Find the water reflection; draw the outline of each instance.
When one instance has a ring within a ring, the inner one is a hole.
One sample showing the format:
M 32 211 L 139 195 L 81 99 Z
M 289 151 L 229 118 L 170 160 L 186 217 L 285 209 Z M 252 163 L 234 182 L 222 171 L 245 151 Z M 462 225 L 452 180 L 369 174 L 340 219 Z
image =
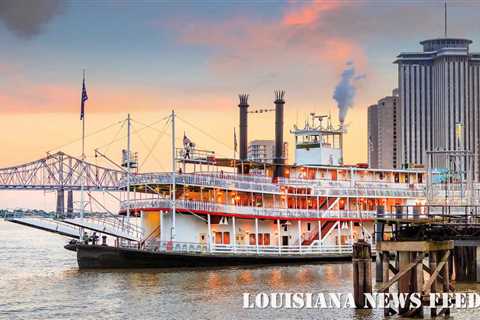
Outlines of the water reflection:
M 123 270 L 81 271 L 77 269 L 75 254 L 64 249 L 65 238 L 2 222 L 0 228 L 0 318 L 57 319 L 83 318 L 108 319 L 114 318 L 161 319 L 313 319 L 383 319 L 383 310 L 306 310 L 286 309 L 276 310 L 242 309 L 242 293 L 247 292 L 253 294 L 261 292 L 344 292 L 352 292 L 352 269 L 350 264 L 321 264 L 244 268 L 165 270 Z M 454 319 L 470 319 L 476 314 L 476 310 L 454 312 Z M 457 291 L 480 291 L 480 285 L 457 284 Z

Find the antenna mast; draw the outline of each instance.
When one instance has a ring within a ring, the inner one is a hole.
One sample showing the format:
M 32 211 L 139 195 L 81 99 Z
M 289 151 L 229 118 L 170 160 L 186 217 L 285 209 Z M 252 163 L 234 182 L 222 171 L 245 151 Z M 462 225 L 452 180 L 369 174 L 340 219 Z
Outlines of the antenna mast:
M 447 0 L 445 0 L 444 3 L 444 37 L 447 38 Z

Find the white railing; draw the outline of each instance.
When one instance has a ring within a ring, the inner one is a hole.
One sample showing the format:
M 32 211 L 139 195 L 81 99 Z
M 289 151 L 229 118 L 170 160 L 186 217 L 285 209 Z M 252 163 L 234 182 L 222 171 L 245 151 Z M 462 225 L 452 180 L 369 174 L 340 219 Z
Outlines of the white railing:
M 256 191 L 276 193 L 280 193 L 280 186 L 272 183 L 270 178 L 261 182 L 255 180 L 245 179 L 236 179 L 233 177 L 241 177 L 229 174 L 221 175 L 193 174 L 176 174 L 176 183 L 190 185 L 207 186 L 225 189 L 231 189 L 249 191 Z M 171 173 L 152 173 L 150 174 L 141 174 L 132 176 L 130 182 L 131 185 L 156 184 L 172 184 L 172 177 Z M 124 181 L 119 184 L 122 186 Z
M 287 194 L 288 190 L 282 190 L 282 186 L 296 186 L 300 185 L 311 190 L 310 196 L 325 196 L 374 197 L 403 197 L 412 198 L 425 197 L 425 186 L 422 184 L 416 184 L 377 182 L 343 181 L 321 180 L 295 180 L 292 182 L 288 179 L 280 177 L 278 185 L 271 182 L 271 177 L 266 177 L 239 175 L 228 173 L 211 173 L 185 174 L 176 174 L 176 183 L 179 184 L 205 186 L 223 189 L 246 191 L 251 191 L 281 194 Z M 134 185 L 163 184 L 171 184 L 172 180 L 171 173 L 148 173 L 144 174 L 132 175 L 130 183 Z M 123 179 L 120 184 L 124 183 Z
M 264 216 L 298 218 L 349 218 L 374 218 L 377 211 L 339 210 L 294 209 L 288 208 L 269 208 L 245 206 L 236 206 L 207 202 L 183 200 L 176 200 L 176 208 L 183 209 L 210 212 L 217 212 L 234 214 L 247 215 Z M 132 209 L 145 209 L 149 208 L 170 209 L 172 204 L 172 200 L 159 198 L 153 198 L 151 199 L 142 199 L 126 201 L 122 201 L 120 204 L 122 210 L 126 209 L 128 205 Z
M 244 245 L 222 244 L 212 244 L 211 247 L 207 244 L 184 242 L 161 241 L 153 240 L 144 245 L 143 250 L 158 252 L 201 253 L 231 254 L 258 255 L 317 255 L 352 254 L 352 244 L 338 245 L 317 245 L 303 246 L 293 245 L 287 246 L 265 245 Z
M 100 214 L 96 214 L 85 216 L 83 219 L 84 222 L 93 224 L 109 228 L 110 227 L 114 232 L 121 233 L 125 233 L 137 239 L 141 239 L 143 236 L 143 231 L 140 227 L 133 223 L 127 221 L 126 217 L 122 216 L 105 213 Z

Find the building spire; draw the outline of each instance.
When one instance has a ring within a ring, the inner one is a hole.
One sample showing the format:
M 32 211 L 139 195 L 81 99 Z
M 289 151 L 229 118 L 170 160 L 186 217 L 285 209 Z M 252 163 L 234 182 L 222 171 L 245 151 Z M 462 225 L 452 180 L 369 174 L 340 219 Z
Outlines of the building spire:
M 447 0 L 445 0 L 444 3 L 444 37 L 447 38 L 447 25 L 448 27 L 447 22 Z

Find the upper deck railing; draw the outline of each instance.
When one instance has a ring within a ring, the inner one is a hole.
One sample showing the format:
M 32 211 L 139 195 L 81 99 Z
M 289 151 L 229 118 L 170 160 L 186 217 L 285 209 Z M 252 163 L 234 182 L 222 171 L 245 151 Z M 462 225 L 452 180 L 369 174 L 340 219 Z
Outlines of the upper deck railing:
M 279 179 L 278 183 L 273 183 L 270 177 L 237 175 L 228 173 L 185 173 L 183 174 L 176 174 L 176 183 L 178 184 L 202 186 L 241 191 L 283 194 L 297 194 L 289 192 L 288 187 L 299 187 L 309 189 L 311 196 L 354 197 L 384 197 L 407 198 L 421 198 L 425 197 L 425 184 L 419 184 L 395 183 L 386 182 L 364 181 L 347 181 L 295 179 L 289 179 L 283 178 Z M 133 175 L 130 180 L 131 185 L 166 184 L 171 184 L 172 180 L 172 173 L 148 173 L 144 174 Z
M 289 218 L 339 218 L 362 219 L 370 219 L 375 217 L 375 211 L 355 210 L 328 210 L 306 209 L 280 208 L 270 208 L 247 206 L 238 206 L 207 202 L 184 200 L 176 200 L 176 209 L 192 210 L 192 212 L 197 212 L 222 213 L 252 216 L 282 217 Z M 168 199 L 158 198 L 142 199 L 126 201 L 122 201 L 120 205 L 121 210 L 126 210 L 128 203 L 131 210 L 152 209 L 170 209 L 172 206 L 172 201 Z

